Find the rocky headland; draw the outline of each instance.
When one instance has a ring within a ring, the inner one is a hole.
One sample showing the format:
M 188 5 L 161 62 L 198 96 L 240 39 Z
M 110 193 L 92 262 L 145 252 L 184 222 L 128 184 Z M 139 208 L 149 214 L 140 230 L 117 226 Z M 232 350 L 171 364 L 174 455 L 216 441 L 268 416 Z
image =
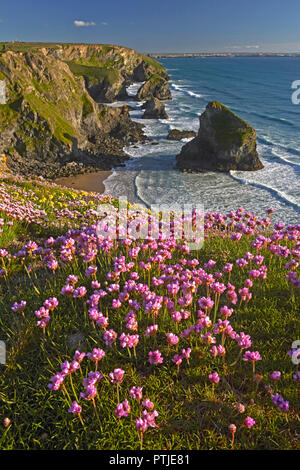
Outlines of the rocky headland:
M 123 150 L 124 146 L 146 140 L 142 125 L 131 120 L 128 106 L 114 107 L 108 105 L 113 102 L 128 99 L 126 87 L 135 82 L 144 82 L 142 89 L 149 83 L 156 82 L 155 87 L 148 89 L 147 98 L 151 99 L 155 96 L 170 96 L 167 73 L 160 63 L 153 59 L 128 48 L 110 45 L 84 45 L 20 43 L 6 43 L 0 52 L 0 80 L 5 82 L 7 98 L 7 103 L 0 106 L 0 153 L 6 156 L 6 167 L 12 172 L 27 175 L 39 175 L 49 178 L 53 178 L 98 170 L 109 170 L 116 166 L 123 165 L 127 158 Z
M 256 147 L 256 133 L 254 128 L 219 102 L 213 101 L 208 104 L 205 111 L 200 117 L 200 126 L 198 134 L 195 138 L 182 147 L 181 153 L 176 158 L 176 165 L 179 169 L 191 171 L 197 171 L 210 170 L 226 172 L 233 170 L 252 171 L 260 169 L 264 167 L 259 158 Z

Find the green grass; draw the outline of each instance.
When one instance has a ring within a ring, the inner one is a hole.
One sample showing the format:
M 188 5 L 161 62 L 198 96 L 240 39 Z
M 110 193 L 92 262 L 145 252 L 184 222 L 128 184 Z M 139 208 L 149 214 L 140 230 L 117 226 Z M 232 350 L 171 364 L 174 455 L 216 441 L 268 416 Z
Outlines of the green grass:
M 14 110 L 10 104 L 1 104 L 0 107 L 0 129 L 4 130 L 16 120 L 18 116 L 18 113 Z
M 144 54 L 143 56 L 143 60 L 146 65 L 150 66 L 156 70 L 158 74 L 162 74 L 163 76 L 167 75 L 167 74 L 163 66 L 156 60 Z
M 27 94 L 25 97 L 32 107 L 34 109 L 49 123 L 52 128 L 53 134 L 56 139 L 68 145 L 72 145 L 72 137 L 76 137 L 76 132 L 72 125 L 68 121 L 62 117 L 62 114 L 57 103 L 48 102 L 44 101 L 34 93 Z M 60 102 L 61 106 L 66 107 L 68 106 L 68 103 Z
M 82 96 L 83 112 L 83 119 L 89 115 L 89 114 L 93 113 L 94 109 L 90 100 L 86 95 L 84 95 Z
M 228 359 L 212 358 L 207 352 L 208 348 L 194 337 L 190 340 L 181 339 L 180 348 L 192 346 L 191 364 L 182 364 L 179 373 L 170 360 L 178 348 L 167 348 L 165 337 L 166 332 L 177 332 L 176 327 L 165 310 L 158 319 L 159 332 L 155 343 L 143 335 L 145 327 L 153 322 L 140 308 L 138 315 L 140 342 L 137 348 L 137 359 L 118 346 L 106 350 L 99 328 L 93 328 L 85 313 L 86 307 L 82 299 L 71 300 L 58 294 L 68 275 L 74 274 L 79 277 L 78 285 L 86 285 L 90 294 L 89 282 L 84 273 L 87 266 L 79 256 L 71 263 L 58 269 L 54 275 L 47 270 L 39 258 L 26 257 L 25 264 L 11 260 L 7 282 L 0 278 L 0 339 L 6 340 L 8 353 L 6 366 L 0 366 L 0 449 L 139 449 L 139 444 L 134 422 L 139 413 L 137 402 L 131 401 L 132 411 L 128 418 L 117 420 L 113 412 L 116 407 L 116 388 L 108 382 L 107 374 L 117 367 L 125 369 L 124 381 L 120 387 L 121 401 L 128 397 L 131 386 L 143 386 L 144 397 L 152 399 L 159 414 L 157 428 L 147 430 L 144 437 L 144 449 L 176 450 L 189 449 L 231 449 L 227 428 L 230 423 L 236 423 L 237 429 L 234 449 L 296 449 L 300 443 L 295 436 L 299 430 L 299 400 L 295 383 L 290 376 L 298 370 L 287 355 L 293 341 L 299 338 L 299 292 L 293 291 L 285 276 L 284 259 L 274 258 L 267 249 L 263 249 L 264 262 L 268 267 L 268 280 L 254 283 L 253 298 L 248 304 L 237 305 L 230 320 L 234 329 L 251 335 L 253 344 L 251 350 L 258 350 L 263 358 L 256 366 L 256 372 L 264 376 L 258 389 L 252 379 L 251 364 L 242 361 L 232 364 L 239 354 L 236 344 L 226 343 Z M 98 200 L 88 195 L 30 182 L 15 182 L 8 179 L 5 183 L 8 191 L 21 203 L 24 196 L 46 212 L 52 225 L 47 229 L 22 221 L 0 235 L 0 247 L 6 247 L 13 252 L 12 237 L 24 243 L 30 238 L 41 241 L 53 233 L 57 236 L 65 232 L 66 226 L 57 227 L 55 209 L 66 204 L 84 214 L 88 208 L 96 208 Z M 102 347 L 108 353 L 99 366 L 106 378 L 99 383 L 96 401 L 100 423 L 91 402 L 82 401 L 84 429 L 78 418 L 67 413 L 69 405 L 82 390 L 82 380 L 94 366 L 85 358 L 81 370 L 73 375 L 73 388 L 68 377 L 66 385 L 70 398 L 61 391 L 53 392 L 46 387 L 51 377 L 59 370 L 61 362 L 71 359 L 76 347 L 70 344 L 71 335 L 82 334 L 81 350 L 88 351 L 95 347 Z M 251 250 L 251 237 L 243 237 L 238 244 L 217 234 L 209 237 L 201 250 L 188 254 L 187 259 L 198 258 L 201 266 L 211 258 L 217 262 L 214 271 L 220 271 L 225 263 L 232 262 Z M 279 384 L 274 386 L 290 403 L 290 411 L 286 416 L 273 406 L 263 384 L 270 384 L 267 374 L 279 369 L 283 374 Z M 37 326 L 34 313 L 48 297 L 57 297 L 60 302 L 44 334 Z M 117 311 L 110 309 L 112 296 L 108 295 L 101 303 L 101 310 L 109 316 L 110 327 L 120 333 L 126 329 L 124 319 L 129 307 L 124 305 Z M 107 281 L 107 273 L 112 270 L 113 259 L 120 254 L 120 249 L 115 245 L 109 257 L 98 253 L 95 263 L 98 267 L 97 278 L 104 288 Z M 155 368 L 147 362 L 147 352 L 158 348 L 165 359 L 164 364 Z M 239 288 L 243 286 L 248 273 L 234 266 L 230 282 Z M 25 316 L 13 313 L 10 309 L 13 302 L 27 300 Z M 213 394 L 207 377 L 213 371 L 217 371 L 222 379 Z M 257 424 L 250 430 L 243 429 L 242 422 L 247 415 L 253 417 Z M 246 415 L 236 416 L 235 406 L 239 401 L 246 405 Z M 148 283 L 148 273 L 137 267 L 141 282 Z M 176 264 L 182 256 L 174 250 L 172 259 L 166 262 L 170 265 Z M 12 419 L 9 428 L 1 427 L 4 417 Z M 196 299 L 206 295 L 206 288 L 201 285 Z M 194 320 L 198 306 L 194 303 L 189 309 Z M 151 268 L 151 277 L 160 275 L 157 265 Z M 29 276 L 23 266 L 35 265 Z M 149 255 L 140 253 L 138 260 L 145 260 Z M 126 250 L 122 250 L 128 262 L 132 260 Z M 127 277 L 122 275 L 119 282 L 122 287 Z M 188 321 L 178 329 L 185 329 L 192 321 Z M 156 292 L 163 296 L 163 289 L 157 288 Z M 292 242 L 284 240 L 285 245 L 292 246 Z
M 216 133 L 217 140 L 222 146 L 226 147 L 232 145 L 233 141 L 237 145 L 241 145 L 245 142 L 247 138 L 255 138 L 255 131 L 249 124 L 234 113 L 228 108 L 222 104 L 216 101 L 212 102 L 212 107 L 220 111 L 218 114 L 214 115 L 212 121 L 212 125 Z
M 90 84 L 95 84 L 101 82 L 106 81 L 111 84 L 115 83 L 119 78 L 119 73 L 116 69 L 89 65 L 83 65 L 70 61 L 72 62 L 67 62 L 69 66 L 72 73 L 77 76 L 82 76 L 86 78 Z

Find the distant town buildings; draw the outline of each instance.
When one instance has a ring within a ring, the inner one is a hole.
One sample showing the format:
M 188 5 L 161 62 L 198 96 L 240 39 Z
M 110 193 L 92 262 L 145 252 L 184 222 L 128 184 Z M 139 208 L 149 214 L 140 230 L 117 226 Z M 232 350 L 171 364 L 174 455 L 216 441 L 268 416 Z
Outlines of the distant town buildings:
M 204 53 L 149 53 L 148 56 L 155 58 L 195 58 L 218 57 L 300 57 L 300 53 L 266 53 L 262 52 L 258 53 L 240 52 L 234 52 L 212 53 L 208 53 L 202 52 Z

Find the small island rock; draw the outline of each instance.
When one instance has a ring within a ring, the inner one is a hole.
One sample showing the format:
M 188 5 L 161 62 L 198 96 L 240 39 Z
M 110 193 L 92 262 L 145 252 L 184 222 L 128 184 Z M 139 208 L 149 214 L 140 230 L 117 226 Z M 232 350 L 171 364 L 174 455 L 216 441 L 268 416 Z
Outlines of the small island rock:
M 196 137 L 197 135 L 198 134 L 194 131 L 182 130 L 175 129 L 173 129 L 169 131 L 167 138 L 168 140 L 172 140 L 179 141 L 183 139 Z
M 183 146 L 181 152 L 176 158 L 176 166 L 180 169 L 189 169 L 201 171 L 202 169 L 227 172 L 233 170 L 252 171 L 262 169 L 263 165 L 259 158 L 256 147 L 256 133 L 255 129 L 225 106 L 218 102 L 214 101 L 208 104 L 205 111 L 200 117 L 200 128 L 198 134 L 194 139 Z
M 165 110 L 165 106 L 164 105 L 160 100 L 156 98 L 152 98 L 152 99 L 147 101 L 143 107 L 145 110 L 145 112 L 142 117 L 144 119 L 168 119 L 168 116 Z

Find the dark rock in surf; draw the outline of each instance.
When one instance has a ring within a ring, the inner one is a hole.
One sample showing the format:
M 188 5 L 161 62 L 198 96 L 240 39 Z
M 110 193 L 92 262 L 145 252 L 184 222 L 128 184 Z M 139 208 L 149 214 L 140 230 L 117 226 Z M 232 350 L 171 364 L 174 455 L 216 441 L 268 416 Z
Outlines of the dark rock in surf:
M 176 158 L 176 167 L 181 169 L 204 170 L 202 169 L 226 172 L 232 170 L 253 171 L 262 169 L 263 165 L 259 158 L 256 147 L 256 133 L 254 128 L 219 102 L 214 101 L 208 104 L 205 111 L 200 117 L 200 128 L 198 134 L 194 139 L 183 146 L 181 152 Z
M 144 119 L 168 119 L 168 116 L 165 110 L 165 106 L 164 105 L 161 101 L 156 98 L 152 98 L 152 99 L 147 101 L 144 106 L 145 111 L 142 117 Z

